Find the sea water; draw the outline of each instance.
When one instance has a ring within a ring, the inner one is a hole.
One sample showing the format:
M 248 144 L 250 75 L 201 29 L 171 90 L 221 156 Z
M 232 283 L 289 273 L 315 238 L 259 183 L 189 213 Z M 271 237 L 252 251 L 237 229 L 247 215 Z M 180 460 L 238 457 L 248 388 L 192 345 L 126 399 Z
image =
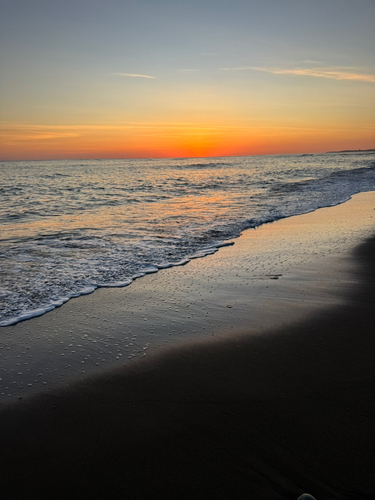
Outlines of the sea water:
M 74 160 L 1 162 L 0 168 L 0 326 L 6 326 L 44 313 L 79 295 L 90 293 L 99 287 L 117 287 L 130 285 L 133 280 L 167 267 L 185 264 L 191 259 L 211 254 L 246 229 L 282 218 L 345 202 L 355 193 L 375 190 L 375 154 L 362 152 L 306 155 L 138 160 Z

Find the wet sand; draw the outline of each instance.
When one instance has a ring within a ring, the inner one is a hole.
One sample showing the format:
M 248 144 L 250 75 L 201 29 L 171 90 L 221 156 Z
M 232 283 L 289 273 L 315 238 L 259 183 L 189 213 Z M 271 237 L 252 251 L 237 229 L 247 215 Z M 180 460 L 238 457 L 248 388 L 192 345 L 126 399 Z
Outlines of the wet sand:
M 77 317 L 89 314 L 82 325 L 92 336 L 99 317 L 111 324 L 131 324 L 128 315 L 135 313 L 130 334 L 137 328 L 137 341 L 149 344 L 155 354 L 129 359 L 129 364 L 114 360 L 109 369 L 77 381 L 78 367 L 67 383 L 52 385 L 50 391 L 38 391 L 37 397 L 13 400 L 1 411 L 1 482 L 4 498 L 165 498 L 211 498 L 294 499 L 306 491 L 319 499 L 375 499 L 375 330 L 374 291 L 375 273 L 375 237 L 368 237 L 374 228 L 374 193 L 365 193 L 343 205 L 283 221 L 253 233 L 249 232 L 231 248 L 224 248 L 218 254 L 176 269 L 140 280 L 126 290 L 107 290 L 70 302 L 58 310 L 9 330 L 16 336 L 26 331 L 43 341 L 43 333 L 54 325 L 68 332 L 77 327 Z M 119 342 L 118 332 L 111 327 L 106 334 Z M 41 369 L 44 354 L 32 357 Z M 153 328 L 143 324 L 153 320 Z

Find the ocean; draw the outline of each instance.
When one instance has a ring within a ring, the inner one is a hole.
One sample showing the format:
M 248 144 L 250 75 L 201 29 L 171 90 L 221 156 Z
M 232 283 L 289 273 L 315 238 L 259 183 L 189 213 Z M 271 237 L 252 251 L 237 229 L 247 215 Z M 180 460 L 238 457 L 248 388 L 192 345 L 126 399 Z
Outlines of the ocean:
M 375 156 L 368 152 L 273 156 L 171 159 L 75 160 L 0 162 L 0 326 L 7 326 L 52 310 L 74 297 L 93 292 L 98 287 L 124 287 L 145 275 L 168 267 L 187 264 L 190 260 L 214 253 L 222 246 L 229 244 L 245 230 L 279 219 L 313 211 L 321 207 L 332 206 L 347 201 L 353 194 L 375 190 Z

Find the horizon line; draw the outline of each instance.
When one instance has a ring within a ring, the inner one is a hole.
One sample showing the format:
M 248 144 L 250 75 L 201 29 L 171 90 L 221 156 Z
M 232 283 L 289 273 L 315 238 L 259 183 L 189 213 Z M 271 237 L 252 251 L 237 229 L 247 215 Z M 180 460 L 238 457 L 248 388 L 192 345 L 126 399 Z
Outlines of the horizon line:
M 73 160 L 88 161 L 111 160 L 152 160 L 175 159 L 191 159 L 214 158 L 249 157 L 258 156 L 272 156 L 301 155 L 316 155 L 340 153 L 358 153 L 375 152 L 375 146 L 374 148 L 362 149 L 358 149 L 336 150 L 315 152 L 293 153 L 267 153 L 253 154 L 231 155 L 193 156 L 173 156 L 151 157 L 109 157 L 87 158 L 82 157 L 64 158 L 59 158 L 53 157 L 49 158 L 21 159 L 0 159 L 0 163 L 10 162 L 33 161 L 66 161 Z

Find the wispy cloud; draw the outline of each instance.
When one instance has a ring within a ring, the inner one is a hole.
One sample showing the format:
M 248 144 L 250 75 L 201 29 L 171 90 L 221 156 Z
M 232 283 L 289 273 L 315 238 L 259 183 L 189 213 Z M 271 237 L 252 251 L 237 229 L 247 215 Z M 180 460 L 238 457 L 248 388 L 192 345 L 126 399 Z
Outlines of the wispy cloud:
M 140 74 L 124 73 L 115 73 L 115 75 L 120 76 L 135 78 L 155 79 L 157 78 L 154 76 Z
M 309 64 L 322 64 L 322 62 L 321 61 L 313 60 L 305 59 L 307 60 L 302 61 L 302 63 Z
M 73 138 L 78 137 L 80 133 L 77 133 L 77 127 L 71 126 L 48 126 L 29 124 L 16 123 L 0 122 L 0 132 L 5 145 L 10 144 L 14 144 L 18 142 L 31 141 L 40 141 Z
M 309 76 L 321 78 L 325 78 L 339 80 L 347 80 L 358 81 L 375 82 L 375 75 L 359 73 L 350 72 L 344 69 L 338 68 L 309 68 L 282 69 L 276 68 L 252 67 L 253 70 L 262 71 L 275 74 L 281 74 L 301 76 Z
M 319 68 L 276 68 L 264 67 L 242 66 L 244 67 L 228 68 L 221 68 L 221 71 L 239 71 L 252 70 L 265 72 L 278 75 L 304 76 L 340 80 L 346 80 L 368 82 L 375 83 L 375 74 L 370 74 L 360 73 L 353 71 L 353 68 L 329 68 L 325 67 Z
M 221 68 L 218 70 L 223 71 L 229 71 L 227 72 L 236 71 L 241 71 L 250 70 L 254 68 L 247 66 L 243 66 L 241 67 L 227 67 Z

